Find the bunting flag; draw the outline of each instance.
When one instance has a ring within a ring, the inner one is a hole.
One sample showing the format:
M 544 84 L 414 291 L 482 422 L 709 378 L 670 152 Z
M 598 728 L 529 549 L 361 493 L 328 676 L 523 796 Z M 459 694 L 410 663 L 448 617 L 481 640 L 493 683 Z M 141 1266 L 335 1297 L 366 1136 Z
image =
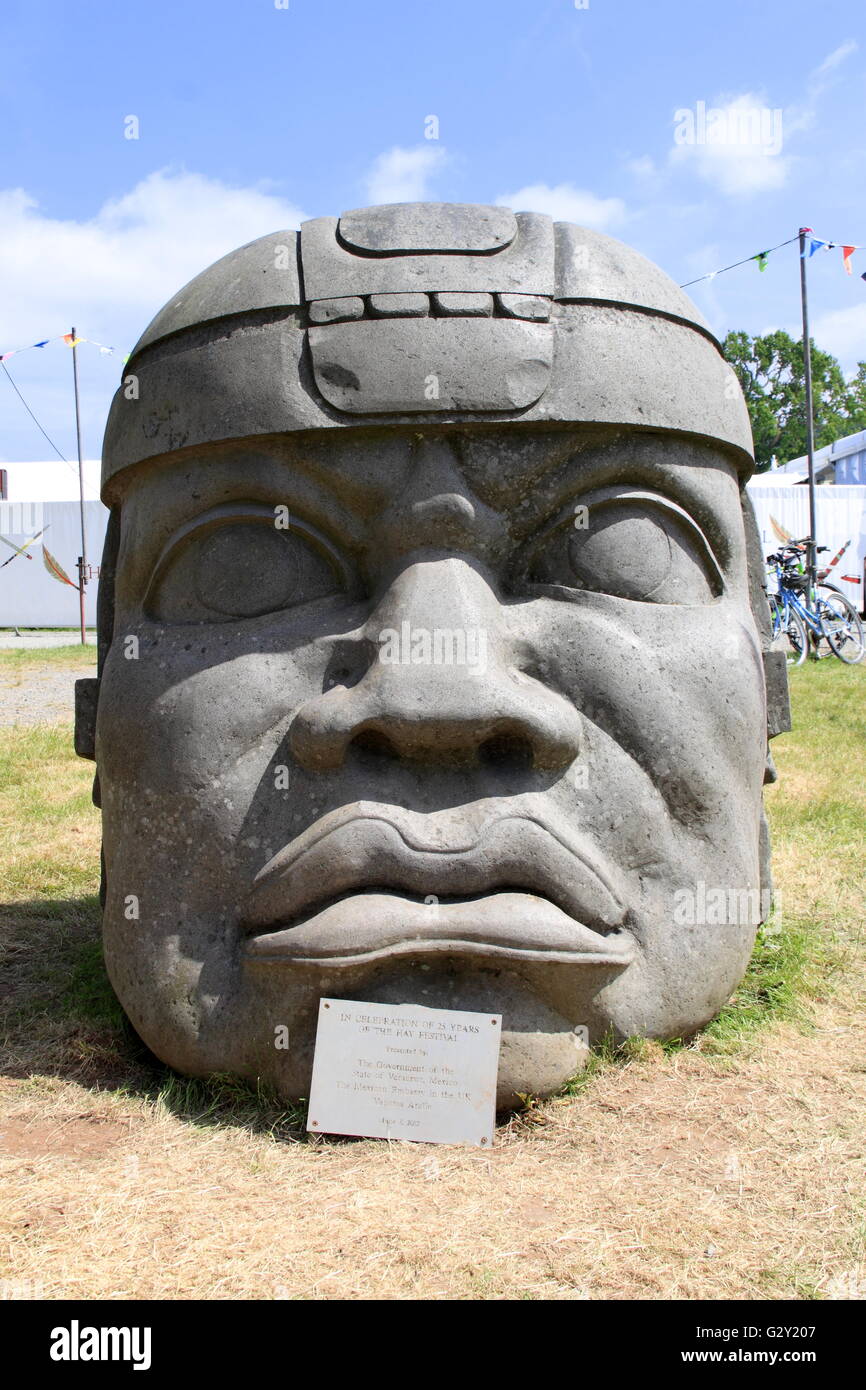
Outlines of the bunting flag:
M 98 349 L 101 355 L 114 355 L 115 350 L 113 347 L 104 345 L 94 340 L 76 336 L 74 340 L 71 332 L 42 340 L 0 353 L 0 362 L 7 360 L 21 352 L 37 348 L 41 349 L 53 342 L 62 342 L 69 347 L 77 347 L 83 344 L 89 344 Z
M 758 264 L 759 271 L 763 272 L 766 269 L 768 257 L 770 253 L 765 250 L 754 257 Z
M 842 248 L 844 268 L 849 275 L 852 274 L 851 260 L 851 256 L 855 250 L 860 249 L 856 246 L 852 245 L 843 245 Z
M 60 582 L 78 590 L 78 586 L 70 579 L 58 562 L 51 554 L 43 543 L 42 548 L 43 560 L 46 570 L 56 579 Z
M 52 339 L 47 339 L 28 345 L 24 348 L 10 350 L 0 355 L 0 362 L 12 357 L 17 353 L 32 348 L 44 348 Z

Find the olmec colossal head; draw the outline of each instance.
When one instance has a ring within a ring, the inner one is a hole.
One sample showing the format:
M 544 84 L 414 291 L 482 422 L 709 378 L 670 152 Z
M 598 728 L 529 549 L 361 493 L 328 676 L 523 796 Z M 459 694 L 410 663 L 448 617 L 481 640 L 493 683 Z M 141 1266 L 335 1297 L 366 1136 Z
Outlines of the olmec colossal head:
M 742 977 L 770 889 L 762 797 L 769 734 L 784 726 L 784 676 L 768 651 L 761 559 L 743 485 L 752 465 L 749 423 L 737 382 L 693 304 L 655 267 L 616 240 L 543 216 L 495 207 L 417 204 L 364 209 L 259 239 L 207 269 L 162 310 L 137 344 L 112 407 L 105 440 L 103 497 L 112 510 L 101 588 L 99 684 L 80 688 L 78 750 L 95 757 L 104 834 L 104 940 L 110 978 L 136 1029 L 158 1055 L 184 1073 L 232 1072 L 274 1084 L 286 1097 L 307 1094 L 320 995 L 503 1013 L 500 1100 L 556 1088 L 579 1067 L 581 1038 L 688 1035 L 713 1016 Z

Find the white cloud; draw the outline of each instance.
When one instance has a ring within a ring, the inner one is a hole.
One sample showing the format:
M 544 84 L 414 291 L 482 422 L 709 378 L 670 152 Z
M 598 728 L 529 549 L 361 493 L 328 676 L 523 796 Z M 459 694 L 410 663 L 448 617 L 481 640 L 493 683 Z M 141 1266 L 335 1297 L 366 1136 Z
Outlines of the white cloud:
M 843 309 L 828 312 L 818 317 L 811 327 L 812 338 L 820 349 L 829 352 L 839 360 L 845 372 L 849 375 L 855 371 L 859 361 L 866 360 L 866 303 L 859 303 Z
M 786 113 L 780 108 L 770 108 L 762 94 L 745 93 L 723 99 L 712 105 L 698 100 L 693 108 L 681 108 L 674 113 L 674 146 L 669 156 L 670 165 L 689 168 L 701 179 L 726 195 L 745 195 L 778 189 L 785 185 L 790 171 L 791 159 L 782 155 L 786 133 Z M 794 118 L 789 114 L 787 135 L 791 133 Z M 798 117 L 795 128 L 803 124 Z
M 127 350 L 162 304 L 195 274 L 232 249 L 270 231 L 298 226 L 303 214 L 282 199 L 253 188 L 232 188 L 197 174 L 162 170 L 149 175 L 128 193 L 105 203 L 92 218 L 80 221 L 54 218 L 44 213 L 23 188 L 0 191 L 0 300 L 3 304 L 5 349 L 67 330 L 72 322 L 86 336 L 117 338 L 117 346 Z
M 425 201 L 429 196 L 430 179 L 448 162 L 445 148 L 431 142 L 410 148 L 397 147 L 378 155 L 366 179 L 367 198 L 370 205 L 387 203 Z
M 556 220 L 568 221 L 599 230 L 605 230 L 610 226 L 622 222 L 626 216 L 625 202 L 618 198 L 600 198 L 591 192 L 579 189 L 568 183 L 561 183 L 554 186 L 538 183 L 522 187 L 514 193 L 502 195 L 496 199 L 497 205 L 510 207 L 518 211 L 525 210 L 548 214 Z
M 651 157 L 646 155 L 625 161 L 625 169 L 637 178 L 644 179 L 653 177 L 656 173 L 655 163 Z
M 856 40 L 848 39 L 831 52 L 811 74 L 809 84 L 810 93 L 813 97 L 819 95 L 827 83 L 828 77 L 850 56 L 858 50 L 858 44 Z
M 193 172 L 161 170 L 149 175 L 124 195 L 106 202 L 92 217 L 79 220 L 52 217 L 22 188 L 0 190 L 0 302 L 3 308 L 2 352 L 65 333 L 73 324 L 80 335 L 116 347 L 117 356 L 103 358 L 92 348 L 81 349 L 82 404 L 85 421 L 85 446 L 91 452 L 101 433 L 123 354 L 130 350 L 154 314 L 191 278 L 236 247 L 272 231 L 297 227 L 306 214 L 280 197 L 257 188 L 235 188 Z M 69 408 L 70 357 L 62 345 L 52 344 L 44 350 L 17 354 L 7 364 L 30 406 L 59 447 L 68 453 L 74 444 Z M 6 458 L 48 457 L 48 446 L 2 379 L 4 426 L 1 447 Z

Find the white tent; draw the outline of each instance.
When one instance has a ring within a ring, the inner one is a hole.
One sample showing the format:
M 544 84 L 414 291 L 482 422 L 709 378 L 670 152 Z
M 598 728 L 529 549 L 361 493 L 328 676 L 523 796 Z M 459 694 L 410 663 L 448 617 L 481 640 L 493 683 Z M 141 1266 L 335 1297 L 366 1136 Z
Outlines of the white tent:
M 866 485 L 825 485 L 816 486 L 817 545 L 827 545 L 830 550 L 818 556 L 819 569 L 826 567 L 848 541 L 847 547 L 826 578 L 839 587 L 862 613 L 864 605 L 864 562 L 866 558 Z M 783 541 L 783 532 L 797 541 L 809 535 L 809 487 L 767 481 L 760 475 L 750 480 L 747 486 L 755 511 L 764 555 L 777 550 Z
M 44 527 L 44 533 L 28 547 L 27 553 L 16 556 L 8 544 L 0 544 L 0 627 L 66 627 L 77 629 L 80 621 L 79 595 L 77 589 L 61 582 L 50 574 L 43 561 L 43 545 L 77 586 L 77 560 L 81 552 L 80 514 L 78 501 L 54 502 L 0 502 L 0 535 L 14 546 L 21 546 Z M 88 565 L 93 567 L 92 577 L 86 586 L 85 618 L 88 626 L 95 626 L 99 568 L 109 511 L 100 501 L 87 501 L 84 506 Z
M 866 429 L 841 438 L 813 452 L 815 477 L 823 476 L 823 481 L 843 485 L 866 485 Z M 805 455 L 785 463 L 764 476 L 769 480 L 789 481 L 808 476 L 808 464 Z

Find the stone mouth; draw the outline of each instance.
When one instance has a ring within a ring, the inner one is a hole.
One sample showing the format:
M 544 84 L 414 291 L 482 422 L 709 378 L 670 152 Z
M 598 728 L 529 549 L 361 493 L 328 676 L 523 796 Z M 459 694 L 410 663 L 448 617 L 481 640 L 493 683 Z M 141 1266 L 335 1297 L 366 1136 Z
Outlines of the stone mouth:
M 330 812 L 281 849 L 259 870 L 241 915 L 247 932 L 301 921 L 338 900 L 373 890 L 417 899 L 476 899 L 505 890 L 541 900 L 571 923 L 585 924 L 598 935 L 621 929 L 627 917 L 624 877 L 607 864 L 596 847 L 548 808 L 524 798 L 505 803 L 491 799 L 462 808 L 421 814 L 401 807 L 372 802 L 353 803 Z
M 287 964 L 339 968 L 404 957 L 456 956 L 580 965 L 624 969 L 634 957 L 635 942 L 626 930 L 605 931 L 590 927 L 570 916 L 548 898 L 510 886 L 484 894 L 440 899 L 430 893 L 424 898 L 375 886 L 342 894 L 301 919 L 273 921 L 267 925 L 244 923 L 250 934 L 243 952 L 248 964 Z

